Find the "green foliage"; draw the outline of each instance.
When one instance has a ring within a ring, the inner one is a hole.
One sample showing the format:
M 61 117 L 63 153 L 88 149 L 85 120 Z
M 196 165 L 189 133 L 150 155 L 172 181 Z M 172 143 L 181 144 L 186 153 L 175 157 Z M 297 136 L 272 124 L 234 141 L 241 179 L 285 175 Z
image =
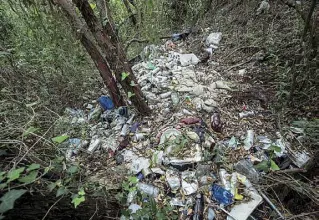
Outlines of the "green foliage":
M 39 128 L 31 127 L 30 127 L 25 131 L 24 131 L 22 135 L 23 137 L 27 137 L 29 134 L 34 133 L 39 130 Z
M 72 199 L 72 203 L 73 203 L 75 208 L 77 208 L 78 205 L 85 201 L 85 192 L 82 188 L 78 193 L 74 195 Z
M 23 177 L 18 179 L 19 181 L 20 182 L 28 184 L 31 183 L 36 180 L 36 179 L 38 175 L 38 171 L 33 171 L 31 172 L 27 175 Z
M 13 189 L 4 194 L 0 199 L 1 202 L 0 207 L 0 213 L 2 214 L 7 211 L 14 208 L 14 202 L 24 194 L 28 191 L 26 190 L 21 189 L 19 190 Z
M 59 144 L 63 142 L 69 138 L 69 136 L 67 135 L 61 135 L 63 136 L 59 136 L 52 138 L 52 141 Z
M 29 172 L 33 170 L 39 169 L 40 167 L 40 165 L 38 164 L 32 163 L 34 164 L 29 165 L 26 171 Z
M 135 95 L 134 93 L 130 92 L 129 91 L 127 95 L 129 99 Z
M 121 79 L 122 81 L 126 79 L 130 74 L 131 73 L 122 72 L 121 77 Z
M 14 180 L 19 178 L 21 173 L 26 169 L 24 167 L 20 167 L 22 168 L 14 169 L 8 172 L 7 177 L 8 178 L 7 182 L 11 182 L 14 181 Z

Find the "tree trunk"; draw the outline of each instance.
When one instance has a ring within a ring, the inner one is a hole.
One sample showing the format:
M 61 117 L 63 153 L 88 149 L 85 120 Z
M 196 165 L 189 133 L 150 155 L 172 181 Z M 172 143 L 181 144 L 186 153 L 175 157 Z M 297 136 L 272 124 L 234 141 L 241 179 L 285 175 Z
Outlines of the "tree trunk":
M 134 75 L 128 62 L 127 63 L 126 55 L 114 29 L 113 21 L 109 12 L 107 5 L 106 5 L 108 21 L 104 27 L 99 22 L 87 0 L 72 0 L 76 5 L 80 11 L 90 30 L 104 53 L 105 57 L 114 73 L 117 80 L 120 83 L 126 94 L 130 93 L 134 94 L 130 99 L 134 105 L 140 113 L 146 115 L 150 113 L 150 110 L 145 101 L 141 90 Z M 122 81 L 122 73 L 124 72 L 130 74 Z M 134 86 L 131 85 L 134 83 Z
M 120 93 L 115 80 L 109 67 L 108 64 L 102 55 L 97 46 L 90 35 L 88 30 L 86 26 L 77 15 L 76 12 L 75 7 L 70 0 L 56 0 L 56 4 L 57 2 L 67 14 L 71 21 L 75 29 L 80 35 L 80 40 L 82 44 L 85 48 L 91 57 L 99 71 L 102 78 L 114 103 L 117 107 L 125 105 L 123 98 Z
M 126 8 L 129 15 L 130 19 L 134 26 L 138 25 L 137 24 L 137 20 L 136 17 L 133 13 L 132 8 L 131 10 L 130 3 L 129 4 L 128 0 L 123 0 L 123 2 Z

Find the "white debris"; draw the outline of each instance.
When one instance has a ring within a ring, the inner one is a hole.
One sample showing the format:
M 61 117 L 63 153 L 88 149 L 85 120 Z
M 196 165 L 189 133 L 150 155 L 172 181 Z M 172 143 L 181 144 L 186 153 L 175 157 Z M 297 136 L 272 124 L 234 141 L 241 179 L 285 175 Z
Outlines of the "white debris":
M 180 60 L 179 60 L 181 64 L 181 66 L 195 65 L 199 63 L 200 60 L 199 59 L 195 54 L 180 54 L 179 57 L 180 55 Z
M 270 4 L 269 4 L 268 0 L 263 0 L 260 4 L 259 9 L 258 7 L 257 12 L 256 14 L 258 15 L 262 13 L 263 12 L 268 12 L 270 8 Z
M 222 37 L 222 33 L 220 32 L 214 32 L 216 33 L 212 33 L 207 37 L 206 41 L 206 45 L 208 46 L 212 46 L 210 45 L 215 46 L 213 45 L 217 46 L 220 42 Z
M 100 145 L 101 143 L 101 139 L 97 138 L 94 140 L 92 140 L 89 146 L 88 151 L 89 153 L 93 153 Z
M 139 173 L 141 170 L 146 169 L 150 166 L 150 160 L 146 158 L 142 157 L 141 157 L 137 159 L 132 161 L 132 163 L 130 167 L 131 172 L 135 174 Z

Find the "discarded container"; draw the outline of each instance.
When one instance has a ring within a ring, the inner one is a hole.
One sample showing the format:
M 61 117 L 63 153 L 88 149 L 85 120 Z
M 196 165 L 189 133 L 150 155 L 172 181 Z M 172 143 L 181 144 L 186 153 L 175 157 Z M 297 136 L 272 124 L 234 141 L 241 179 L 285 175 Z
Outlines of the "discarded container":
M 128 119 L 125 125 L 124 123 L 124 127 L 123 125 L 120 135 L 122 136 L 126 136 L 129 130 L 129 127 L 131 123 L 132 123 L 135 116 L 134 113 L 129 120 Z
M 133 141 L 136 142 L 137 142 L 144 139 L 145 137 L 144 133 L 136 133 L 133 137 Z
M 246 139 L 244 141 L 244 146 L 245 150 L 248 150 L 253 146 L 254 142 L 254 131 L 252 130 L 248 130 L 247 133 Z
M 75 155 L 78 154 L 79 150 L 88 145 L 88 141 L 79 139 L 80 138 L 70 138 L 68 141 L 69 145 L 65 155 L 66 155 L 66 159 L 69 160 Z
M 111 98 L 107 96 L 101 96 L 98 100 L 98 101 L 103 109 L 106 110 L 110 110 L 114 108 L 114 104 Z
M 178 104 L 180 100 L 178 94 L 179 93 L 173 92 L 171 94 L 171 98 L 173 105 L 177 105 Z
M 170 97 L 172 93 L 173 92 L 165 92 L 167 93 L 163 93 L 159 95 L 160 97 L 160 98 L 164 99 Z
M 98 138 L 96 139 L 91 142 L 87 151 L 90 153 L 92 153 L 100 146 L 101 142 L 102 141 Z
M 229 205 L 233 202 L 233 196 L 230 192 L 226 190 L 222 187 L 216 184 L 213 184 L 212 189 L 212 199 L 213 199 L 220 203 L 220 204 Z
M 243 118 L 255 116 L 256 113 L 253 111 L 248 111 L 244 112 L 240 112 L 239 115 L 240 118 Z
M 97 107 L 90 111 L 90 113 L 88 115 L 88 120 L 98 120 L 102 112 L 102 110 L 98 105 Z
M 231 190 L 231 184 L 229 180 L 230 180 L 230 176 L 225 169 L 221 169 L 220 168 L 219 173 L 220 180 L 224 188 L 229 191 Z
M 257 183 L 258 182 L 260 177 L 259 174 L 253 166 L 253 165 L 250 161 L 246 160 L 240 160 L 239 162 L 234 165 L 234 167 L 236 170 L 238 172 L 244 175 L 251 181 L 255 183 Z
M 195 205 L 194 208 L 193 220 L 203 220 L 204 203 L 204 200 L 202 195 L 201 194 L 197 194 L 196 199 Z
M 159 188 L 158 188 L 154 186 L 149 184 L 141 183 L 140 182 L 136 184 L 137 188 L 137 189 L 143 193 L 144 193 L 155 198 L 158 196 L 159 192 Z
M 211 117 L 211 128 L 216 132 L 221 132 L 222 128 L 222 125 L 219 112 L 214 112 L 212 116 Z
M 186 109 L 182 109 L 183 114 L 188 115 L 192 115 L 194 114 Z
M 133 124 L 130 129 L 131 134 L 132 133 L 135 133 L 137 130 L 139 126 L 139 124 L 140 123 L 137 122 L 133 123 Z
M 234 216 L 237 220 L 246 220 L 260 203 L 262 202 L 262 198 L 258 193 L 257 191 L 247 179 L 243 176 L 239 174 L 238 175 L 238 180 L 245 185 L 246 188 L 244 190 L 245 194 L 249 196 L 250 200 L 248 201 L 243 202 L 239 204 L 235 204 L 232 208 L 229 214 L 230 214 L 227 218 L 227 220 L 233 220 L 235 219 L 230 216 Z
M 193 124 L 195 124 L 201 122 L 201 119 L 199 118 L 193 117 L 189 117 L 191 118 L 185 118 L 180 120 L 180 122 L 188 125 Z

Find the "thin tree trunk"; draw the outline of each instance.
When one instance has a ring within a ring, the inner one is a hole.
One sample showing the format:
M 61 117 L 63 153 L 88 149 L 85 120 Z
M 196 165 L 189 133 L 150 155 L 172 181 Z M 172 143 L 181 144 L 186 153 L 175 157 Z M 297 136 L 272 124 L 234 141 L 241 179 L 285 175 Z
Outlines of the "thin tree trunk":
M 56 0 L 56 4 L 57 2 L 67 14 L 71 21 L 75 29 L 80 35 L 80 40 L 82 44 L 85 48 L 91 57 L 99 71 L 102 78 L 114 103 L 117 107 L 125 105 L 122 96 L 121 96 L 115 80 L 109 67 L 108 64 L 99 50 L 97 46 L 89 34 L 90 33 L 87 28 L 85 24 L 81 20 L 76 13 L 75 7 L 70 0 Z
M 114 72 L 117 80 L 120 83 L 126 94 L 130 93 L 135 94 L 130 99 L 134 105 L 140 113 L 146 115 L 150 113 L 150 110 L 145 101 L 142 92 L 132 71 L 126 59 L 126 55 L 114 29 L 113 21 L 110 15 L 108 8 L 106 4 L 106 9 L 108 21 L 104 27 L 99 23 L 97 18 L 94 13 L 87 0 L 72 0 L 76 5 L 80 11 L 90 30 L 91 31 L 100 47 L 101 47 L 107 61 Z M 122 72 L 129 73 L 129 75 L 122 81 Z M 135 85 L 131 86 L 133 82 Z
M 132 8 L 131 10 L 130 3 L 127 1 L 129 0 L 123 0 L 123 2 L 128 12 L 130 19 L 134 26 L 136 26 L 137 22 L 137 20 L 134 14 L 133 13 Z

